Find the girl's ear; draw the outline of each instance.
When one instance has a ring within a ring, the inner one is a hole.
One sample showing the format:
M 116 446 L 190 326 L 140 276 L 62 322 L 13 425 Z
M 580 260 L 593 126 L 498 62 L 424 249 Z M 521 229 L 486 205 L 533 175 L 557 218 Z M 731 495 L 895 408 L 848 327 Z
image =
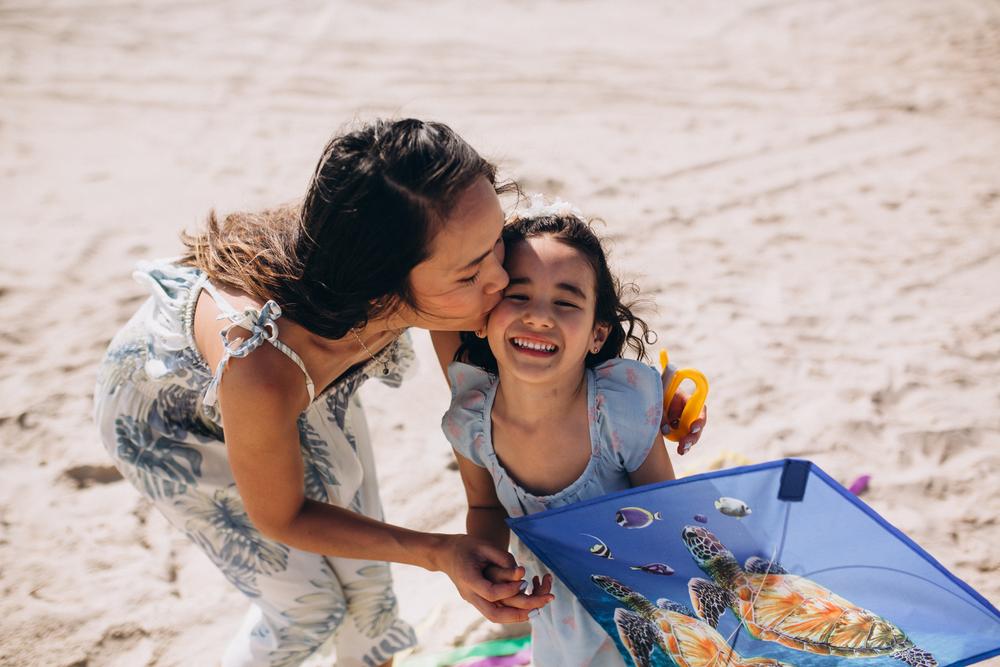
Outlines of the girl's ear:
M 610 326 L 605 323 L 596 323 L 592 333 L 592 342 L 589 351 L 594 354 L 596 354 L 600 351 L 607 339 L 610 331 Z

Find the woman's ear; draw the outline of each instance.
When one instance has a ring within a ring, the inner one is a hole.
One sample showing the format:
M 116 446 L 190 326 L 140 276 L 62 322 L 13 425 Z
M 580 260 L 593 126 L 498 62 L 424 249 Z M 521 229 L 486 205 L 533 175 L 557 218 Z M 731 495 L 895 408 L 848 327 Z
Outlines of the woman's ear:
M 608 337 L 610 330 L 610 325 L 603 323 L 596 323 L 592 333 L 592 341 L 589 350 L 592 354 L 597 354 L 602 348 Z

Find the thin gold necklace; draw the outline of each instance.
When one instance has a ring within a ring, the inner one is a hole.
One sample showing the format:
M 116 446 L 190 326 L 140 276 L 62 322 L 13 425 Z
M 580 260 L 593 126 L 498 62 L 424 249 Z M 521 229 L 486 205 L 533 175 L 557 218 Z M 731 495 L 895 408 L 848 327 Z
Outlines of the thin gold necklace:
M 362 339 L 355 329 L 351 328 L 351 332 L 355 338 L 367 354 L 368 354 L 372 361 L 376 361 L 376 357 L 371 351 Z M 389 367 L 387 359 L 383 359 L 382 364 L 382 374 L 386 377 L 389 373 Z M 396 337 L 398 337 L 397 333 Z

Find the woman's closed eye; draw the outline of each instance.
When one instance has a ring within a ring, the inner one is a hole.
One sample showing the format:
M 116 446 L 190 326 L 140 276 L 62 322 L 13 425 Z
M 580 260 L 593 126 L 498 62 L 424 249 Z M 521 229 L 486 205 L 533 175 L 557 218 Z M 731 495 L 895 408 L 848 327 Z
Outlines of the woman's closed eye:
M 483 268 L 480 266 L 474 274 L 465 278 L 459 279 L 459 282 L 465 285 L 472 285 L 478 282 Z M 494 253 L 499 252 L 500 255 L 497 261 L 502 263 L 503 255 L 503 243 L 502 238 L 498 238 L 494 245 Z M 498 245 L 500 249 L 497 251 Z M 480 265 L 482 261 L 480 260 Z

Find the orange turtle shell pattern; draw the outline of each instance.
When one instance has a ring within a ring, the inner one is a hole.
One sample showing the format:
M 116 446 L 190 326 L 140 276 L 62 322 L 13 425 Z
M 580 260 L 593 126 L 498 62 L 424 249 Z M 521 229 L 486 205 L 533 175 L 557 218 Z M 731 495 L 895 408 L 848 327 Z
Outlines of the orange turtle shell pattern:
M 759 639 L 776 642 L 794 649 L 825 655 L 848 657 L 866 657 L 883 655 L 907 648 L 914 645 L 898 627 L 871 611 L 860 607 L 811 580 L 795 575 L 742 573 L 733 579 L 731 590 L 737 597 L 739 614 L 752 634 Z

